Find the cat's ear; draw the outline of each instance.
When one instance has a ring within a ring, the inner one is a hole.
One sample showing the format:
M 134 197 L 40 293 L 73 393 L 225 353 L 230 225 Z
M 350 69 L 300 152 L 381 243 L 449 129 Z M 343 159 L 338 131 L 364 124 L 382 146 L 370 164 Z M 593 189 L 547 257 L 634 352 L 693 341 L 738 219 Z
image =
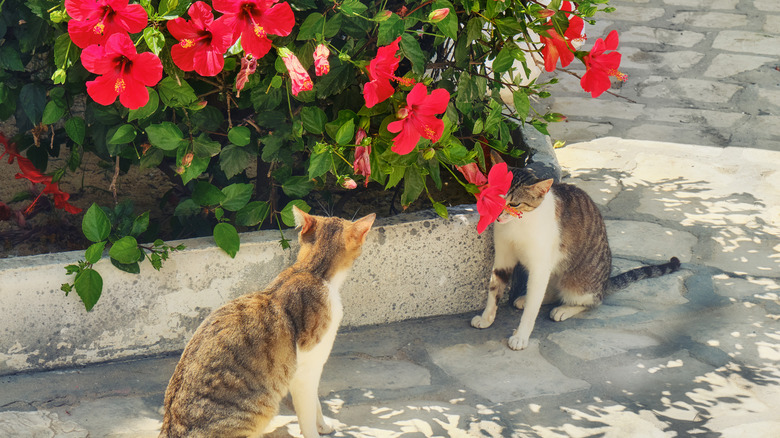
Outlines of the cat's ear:
M 371 213 L 353 222 L 353 229 L 362 244 L 364 242 L 368 232 L 371 228 L 376 218 L 376 213 Z
M 490 156 L 491 160 L 494 165 L 496 164 L 503 163 L 505 162 L 499 153 L 492 149 L 490 151 Z
M 294 205 L 293 206 L 292 210 L 293 214 L 296 228 L 300 227 L 302 235 L 307 233 L 315 227 L 316 221 L 314 217 L 308 214 Z
M 547 179 L 537 183 L 532 186 L 534 195 L 538 197 L 544 196 L 550 189 L 554 181 L 553 179 Z

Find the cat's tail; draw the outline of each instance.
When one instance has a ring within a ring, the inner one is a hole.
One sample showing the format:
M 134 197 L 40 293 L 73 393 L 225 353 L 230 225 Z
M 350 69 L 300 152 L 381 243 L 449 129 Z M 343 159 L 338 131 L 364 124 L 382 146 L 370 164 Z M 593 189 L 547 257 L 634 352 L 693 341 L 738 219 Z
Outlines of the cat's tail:
M 633 269 L 617 275 L 610 278 L 607 287 L 607 292 L 613 292 L 624 288 L 634 282 L 642 279 L 659 277 L 680 270 L 681 261 L 676 257 L 672 257 L 668 263 L 657 265 L 653 265 L 645 266 Z

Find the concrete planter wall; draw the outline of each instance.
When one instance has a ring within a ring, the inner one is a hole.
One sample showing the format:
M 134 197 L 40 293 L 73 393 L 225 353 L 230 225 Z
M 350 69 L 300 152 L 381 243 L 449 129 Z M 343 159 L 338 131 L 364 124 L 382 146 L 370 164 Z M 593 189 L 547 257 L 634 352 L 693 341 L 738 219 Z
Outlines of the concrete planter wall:
M 139 275 L 122 273 L 103 258 L 96 267 L 104 277 L 103 296 L 91 312 L 86 312 L 75 291 L 67 298 L 59 286 L 68 279 L 63 266 L 77 261 L 84 256 L 81 251 L 0 260 L 0 353 L 0 374 L 78 365 L 181 350 L 200 322 L 213 309 L 233 298 L 262 288 L 284 268 L 293 262 L 296 248 L 284 250 L 280 247 L 278 231 L 262 231 L 243 234 L 241 248 L 235 259 L 231 259 L 207 238 L 185 240 L 186 250 L 174 254 L 158 273 L 145 262 Z M 450 220 L 443 220 L 430 211 L 378 220 L 342 292 L 345 311 L 343 326 L 371 325 L 406 319 L 476 310 L 483 304 L 492 258 L 492 237 L 489 230 L 481 236 L 476 233 L 477 214 L 472 207 L 459 207 L 450 210 Z M 295 240 L 294 230 L 288 230 L 286 236 Z

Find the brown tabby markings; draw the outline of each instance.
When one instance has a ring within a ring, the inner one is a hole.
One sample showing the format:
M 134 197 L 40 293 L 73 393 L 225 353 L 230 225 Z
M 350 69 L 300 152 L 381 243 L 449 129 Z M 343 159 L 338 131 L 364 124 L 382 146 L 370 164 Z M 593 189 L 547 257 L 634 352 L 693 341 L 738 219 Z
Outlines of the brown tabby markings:
M 335 327 L 341 320 L 340 298 L 336 297 L 337 309 L 332 308 L 334 301 L 331 280 L 338 281 L 358 256 L 375 216 L 369 215 L 353 223 L 342 219 L 311 216 L 299 211 L 295 215 L 301 218 L 300 248 L 296 262 L 284 271 L 263 291 L 245 295 L 227 303 L 208 316 L 199 327 L 186 347 L 170 381 L 165 397 L 165 414 L 160 437 L 248 437 L 260 434 L 277 412 L 280 401 L 287 394 L 299 364 L 298 355 L 316 348 L 327 332 L 335 337 Z M 317 400 L 317 428 L 326 429 Z M 324 353 L 323 365 L 332 344 L 331 338 Z M 315 431 L 304 436 L 319 436 Z

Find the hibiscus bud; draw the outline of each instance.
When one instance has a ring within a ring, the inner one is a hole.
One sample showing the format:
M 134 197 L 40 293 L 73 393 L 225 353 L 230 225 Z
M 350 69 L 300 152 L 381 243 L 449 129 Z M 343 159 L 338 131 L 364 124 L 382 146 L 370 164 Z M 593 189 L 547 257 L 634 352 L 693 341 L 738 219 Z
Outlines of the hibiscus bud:
M 245 55 L 241 60 L 241 67 L 239 72 L 236 77 L 236 81 L 237 97 L 240 97 L 240 92 L 244 87 L 248 81 L 250 75 L 256 71 L 257 64 L 257 60 L 250 55 Z
M 409 110 L 406 108 L 408 107 L 403 107 L 397 110 L 396 117 L 400 120 L 402 120 L 409 116 Z
M 149 143 L 145 143 L 141 145 L 141 149 L 142 155 L 145 155 L 152 145 Z
M 309 75 L 295 54 L 287 48 L 279 48 L 278 53 L 288 70 L 292 84 L 291 88 L 293 95 L 297 96 L 302 91 L 313 90 L 313 83 Z
M 182 166 L 186 168 L 190 166 L 194 157 L 194 155 L 191 151 L 183 156 L 181 162 Z
M 339 60 L 346 62 L 350 60 L 351 60 L 351 56 L 348 54 L 344 52 L 340 52 L 338 55 Z
M 356 182 L 351 178 L 349 177 L 341 177 L 340 180 L 340 185 L 344 188 L 350 190 L 355 189 L 357 186 Z
M 54 84 L 61 84 L 65 83 L 66 77 L 66 73 L 64 69 L 60 68 L 55 71 L 51 79 L 53 80 Z
M 435 151 L 433 148 L 429 148 L 425 150 L 423 154 L 423 158 L 426 160 L 430 160 L 434 157 L 435 153 Z
M 66 11 L 60 10 L 56 10 L 50 13 L 50 20 L 55 23 L 59 23 L 62 22 L 67 21 L 68 17 Z
M 392 12 L 388 10 L 385 10 L 378 12 L 374 18 L 374 21 L 378 22 L 382 22 L 387 20 L 392 16 Z
M 183 166 L 179 166 L 175 168 L 175 173 L 179 174 L 177 175 L 182 175 L 186 170 Z
M 449 13 L 449 8 L 441 8 L 434 10 L 430 13 L 428 17 L 429 21 L 435 23 L 440 21 L 447 17 Z
M 325 44 L 319 44 L 316 48 L 313 55 L 314 59 L 315 69 L 315 73 L 318 77 L 329 73 L 330 67 L 328 59 L 330 52 L 328 48 Z
M 360 145 L 367 136 L 367 135 L 366 131 L 362 128 L 358 128 L 357 132 L 355 136 L 354 144 L 359 145 Z
M 555 11 L 550 9 L 544 9 L 540 11 L 539 10 L 538 15 L 543 18 L 548 18 L 554 15 L 555 13 Z
M 372 147 L 370 142 L 366 142 L 366 146 L 358 146 L 355 151 L 355 157 L 353 167 L 355 174 L 365 176 L 364 186 L 367 186 L 371 173 L 370 156 Z

